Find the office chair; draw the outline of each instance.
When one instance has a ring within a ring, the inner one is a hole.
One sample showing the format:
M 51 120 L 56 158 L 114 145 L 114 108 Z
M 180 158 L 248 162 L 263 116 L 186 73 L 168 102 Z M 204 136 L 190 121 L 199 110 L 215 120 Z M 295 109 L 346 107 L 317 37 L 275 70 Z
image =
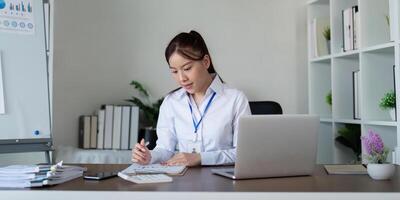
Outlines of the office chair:
M 250 101 L 249 104 L 252 115 L 256 115 L 271 114 L 281 114 L 283 113 L 282 108 L 279 103 L 272 101 Z

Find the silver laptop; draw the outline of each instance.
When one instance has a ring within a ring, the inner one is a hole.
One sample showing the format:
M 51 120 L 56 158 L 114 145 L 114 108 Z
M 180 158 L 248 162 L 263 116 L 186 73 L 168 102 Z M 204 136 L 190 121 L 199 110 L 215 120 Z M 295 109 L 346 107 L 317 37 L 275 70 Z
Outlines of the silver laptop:
M 236 154 L 236 162 L 234 167 L 230 168 L 226 168 L 212 169 L 212 173 L 234 179 L 244 179 L 255 178 L 274 177 L 293 176 L 310 175 L 313 171 L 316 161 L 317 139 L 317 133 L 319 125 L 319 117 L 312 115 L 250 115 L 239 118 L 239 125 Z

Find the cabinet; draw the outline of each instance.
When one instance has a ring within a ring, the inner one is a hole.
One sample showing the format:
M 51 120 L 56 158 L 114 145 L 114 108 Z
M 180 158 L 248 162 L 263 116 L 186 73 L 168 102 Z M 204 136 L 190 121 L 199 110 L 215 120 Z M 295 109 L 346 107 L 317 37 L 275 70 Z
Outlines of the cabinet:
M 367 135 L 370 129 L 379 133 L 387 147 L 396 152 L 389 155 L 388 160 L 400 165 L 400 147 L 399 122 L 391 119 L 388 111 L 380 109 L 379 103 L 384 94 L 391 90 L 395 91 L 397 103 L 399 100 L 399 82 L 399 70 L 394 70 L 394 66 L 399 66 L 400 53 L 399 28 L 399 0 L 313 0 L 308 2 L 308 67 L 309 113 L 321 116 L 320 122 L 317 163 L 348 163 L 354 159 L 352 151 L 335 141 L 338 134 L 338 130 L 346 124 L 355 124 L 360 126 L 361 135 Z M 344 38 L 342 10 L 358 5 L 358 18 L 357 33 L 358 48 L 354 50 L 343 51 L 343 42 Z M 315 57 L 315 43 L 313 39 L 316 29 L 313 27 L 316 19 L 328 19 L 331 31 L 330 54 Z M 354 119 L 354 98 L 353 75 L 354 71 L 359 71 L 358 94 L 358 108 L 360 119 Z M 332 106 L 327 105 L 325 97 L 331 92 L 332 96 Z M 390 26 L 387 22 L 387 15 L 390 19 Z M 395 110 L 399 110 L 399 104 Z M 399 116 L 397 111 L 397 120 Z

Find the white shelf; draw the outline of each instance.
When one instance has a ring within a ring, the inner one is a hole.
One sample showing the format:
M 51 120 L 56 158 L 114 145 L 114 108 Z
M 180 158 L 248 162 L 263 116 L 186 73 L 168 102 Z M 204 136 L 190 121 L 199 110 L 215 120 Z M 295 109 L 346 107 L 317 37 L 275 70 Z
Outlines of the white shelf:
M 396 99 L 400 101 L 400 76 L 398 70 L 394 76 L 393 65 L 400 65 L 400 30 L 400 26 L 392 26 L 394 35 L 390 36 L 390 29 L 386 22 L 385 15 L 389 15 L 389 0 L 309 0 L 308 5 L 308 14 L 309 40 L 315 33 L 310 28 L 313 21 L 329 18 L 331 30 L 331 54 L 315 58 L 310 56 L 308 61 L 309 97 L 309 113 L 320 115 L 320 131 L 319 136 L 324 137 L 319 141 L 325 144 L 318 144 L 318 163 L 348 163 L 352 157 L 352 151 L 340 145 L 336 145 L 335 138 L 338 130 L 346 124 L 360 125 L 361 135 L 366 135 L 369 130 L 373 130 L 380 134 L 389 148 L 395 148 L 400 149 L 400 135 L 397 130 L 400 126 L 400 121 L 391 121 L 388 112 L 380 109 L 379 104 L 384 94 L 390 90 L 396 90 Z M 343 34 L 342 11 L 356 5 L 358 6 L 359 14 L 359 21 L 357 41 L 359 45 L 358 49 L 343 52 Z M 359 86 L 360 96 L 359 100 L 361 120 L 353 120 L 353 75 L 353 71 L 359 71 L 360 79 Z M 400 2 L 395 8 L 395 13 L 392 19 L 396 19 L 395 24 L 400 21 Z M 326 96 L 331 90 L 332 96 L 332 107 L 326 103 Z M 309 42 L 308 49 L 309 55 L 314 54 L 316 46 Z M 394 77 L 398 77 L 399 81 L 394 86 Z M 400 112 L 397 112 L 397 118 L 400 119 Z
M 332 55 L 333 58 L 356 58 L 360 52 L 359 50 L 352 50 L 350 51 L 344 52 Z
M 331 56 L 332 55 L 324 55 L 326 56 L 317 57 L 319 58 L 314 58 L 310 59 L 310 62 L 324 62 L 322 63 L 330 62 Z
M 320 118 L 320 122 L 332 123 L 333 122 L 332 118 Z
M 333 122 L 336 123 L 351 124 L 361 124 L 362 121 L 361 120 L 351 119 L 334 119 Z
M 370 52 L 379 51 L 377 52 L 391 51 L 392 47 L 393 49 L 395 45 L 395 42 L 388 42 L 390 43 L 381 44 L 369 47 L 362 49 L 362 52 Z
M 307 3 L 308 5 L 317 4 L 329 4 L 329 0 L 309 0 Z
M 364 121 L 363 123 L 367 125 L 371 125 L 384 126 L 391 126 L 395 127 L 397 126 L 397 122 L 395 121 Z

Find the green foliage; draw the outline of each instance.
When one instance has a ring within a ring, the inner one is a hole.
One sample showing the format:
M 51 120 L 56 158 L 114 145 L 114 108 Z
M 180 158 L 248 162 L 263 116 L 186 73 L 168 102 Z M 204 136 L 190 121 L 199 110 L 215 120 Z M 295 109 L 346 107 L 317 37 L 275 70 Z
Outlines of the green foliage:
M 394 91 L 389 91 L 391 92 L 387 92 L 381 100 L 379 105 L 381 109 L 385 110 L 393 108 L 397 107 L 396 106 L 396 99 Z
M 133 96 L 132 95 L 131 99 L 127 99 L 125 100 L 134 104 L 140 108 L 143 112 L 147 122 L 150 126 L 154 128 L 156 127 L 159 113 L 159 109 L 163 100 L 163 98 L 158 99 L 155 103 L 150 103 L 150 98 L 149 94 L 145 88 L 138 82 L 133 80 L 130 84 L 131 85 L 146 99 L 146 103 L 143 102 L 140 98 Z
M 332 92 L 330 91 L 325 97 L 325 99 L 326 103 L 330 106 L 332 106 Z
M 323 31 L 323 35 L 326 40 L 329 41 L 331 40 L 331 31 L 330 26 L 326 26 Z
M 361 157 L 360 158 L 361 152 L 361 139 L 360 141 L 361 133 L 361 129 L 360 125 L 354 124 L 344 124 L 346 125 L 338 130 L 338 135 L 335 139 L 335 141 L 351 149 L 352 149 L 357 161 L 360 161 Z

